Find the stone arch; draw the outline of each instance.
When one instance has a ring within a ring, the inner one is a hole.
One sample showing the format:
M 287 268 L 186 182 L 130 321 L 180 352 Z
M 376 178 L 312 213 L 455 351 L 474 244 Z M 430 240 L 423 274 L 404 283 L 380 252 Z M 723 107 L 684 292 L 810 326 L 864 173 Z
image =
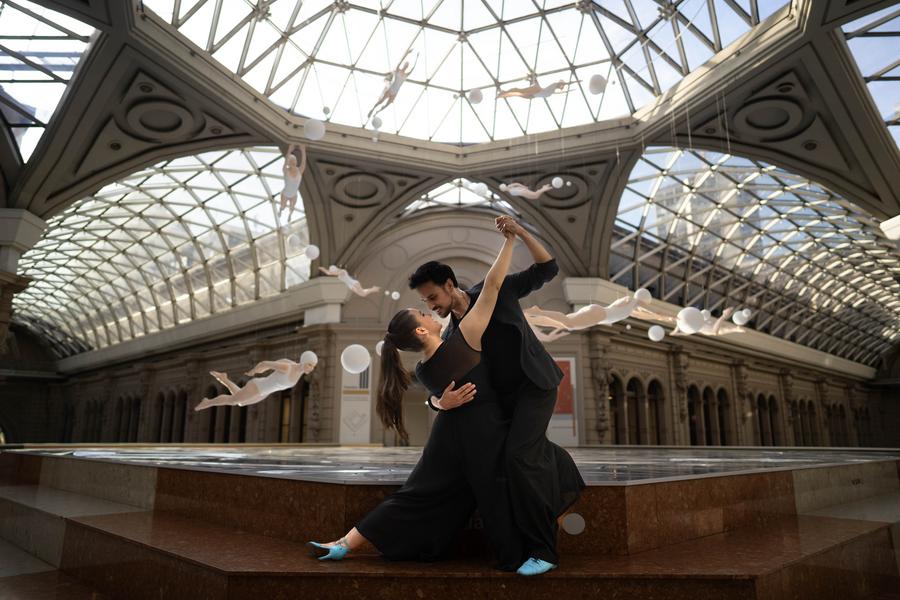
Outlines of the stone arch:
M 690 438 L 690 445 L 702 445 L 703 441 L 702 422 L 702 417 L 701 392 L 697 385 L 692 384 L 688 387 L 687 394 L 688 414 Z
M 777 400 L 774 395 L 770 395 L 768 399 L 768 407 L 767 405 L 771 435 L 772 445 L 778 446 L 783 444 L 783 438 L 781 428 L 780 412 Z
M 646 396 L 644 384 L 639 377 L 633 376 L 628 381 L 625 388 L 625 416 L 627 424 L 627 444 L 643 444 L 646 431 L 645 417 L 643 413 L 643 408 Z
M 648 417 L 647 421 L 648 431 L 648 443 L 658 445 L 664 444 L 667 438 L 666 423 L 665 417 L 666 413 L 665 393 L 662 385 L 659 380 L 653 378 L 647 386 L 647 395 Z
M 725 388 L 721 387 L 716 391 L 719 438 L 718 443 L 723 446 L 730 445 L 734 443 L 734 437 L 731 424 L 732 420 L 731 404 L 728 393 Z
M 759 446 L 772 446 L 772 441 L 771 422 L 769 416 L 768 401 L 764 393 L 760 392 L 756 398 L 756 440 Z
M 703 437 L 705 445 L 710 446 L 719 444 L 717 409 L 717 402 L 715 394 L 711 386 L 708 385 L 703 388 L 702 395 L 702 426 L 704 434 Z

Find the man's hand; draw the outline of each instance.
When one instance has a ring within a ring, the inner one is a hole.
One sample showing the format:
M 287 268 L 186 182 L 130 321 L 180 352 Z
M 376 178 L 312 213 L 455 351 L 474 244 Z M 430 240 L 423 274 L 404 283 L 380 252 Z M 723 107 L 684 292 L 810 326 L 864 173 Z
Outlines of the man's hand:
M 496 217 L 495 221 L 495 225 L 498 231 L 504 234 L 511 233 L 514 235 L 522 235 L 525 231 L 523 227 L 513 218 L 511 216 L 504 215 Z
M 455 390 L 452 389 L 455 385 L 455 381 L 451 381 L 449 385 L 444 390 L 441 397 L 438 401 L 433 403 L 436 407 L 442 410 L 449 410 L 469 402 L 474 399 L 476 389 L 473 383 L 467 383 Z

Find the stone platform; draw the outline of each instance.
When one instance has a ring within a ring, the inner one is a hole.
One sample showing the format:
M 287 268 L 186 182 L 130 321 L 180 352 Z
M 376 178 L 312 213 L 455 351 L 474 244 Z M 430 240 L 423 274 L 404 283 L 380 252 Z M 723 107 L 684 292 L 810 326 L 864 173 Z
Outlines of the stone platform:
M 563 593 L 569 597 L 740 598 L 866 598 L 900 589 L 897 544 L 900 539 L 900 450 L 608 447 L 571 450 L 589 486 L 573 510 L 584 517 L 586 528 L 578 536 L 560 532 L 561 569 L 547 576 L 528 580 L 489 569 L 476 524 L 463 534 L 453 559 L 433 564 L 391 563 L 374 556 L 358 556 L 338 564 L 322 564 L 305 557 L 303 542 L 337 538 L 404 480 L 420 449 L 344 448 L 313 446 L 109 446 L 32 447 L 0 452 L 0 536 L 70 576 L 112 598 L 250 598 L 263 594 L 276 598 L 344 598 L 353 589 L 384 597 L 536 598 Z

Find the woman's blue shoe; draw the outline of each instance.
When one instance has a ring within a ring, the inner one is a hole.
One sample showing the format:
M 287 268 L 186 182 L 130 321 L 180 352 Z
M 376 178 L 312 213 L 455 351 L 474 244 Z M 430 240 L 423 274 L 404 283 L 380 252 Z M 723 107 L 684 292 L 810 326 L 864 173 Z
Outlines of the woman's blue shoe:
M 309 550 L 310 556 L 318 558 L 320 560 L 341 560 L 349 553 L 349 548 L 343 545 L 339 544 L 332 546 L 328 546 L 314 542 L 308 542 L 306 545 Z
M 530 558 L 523 563 L 517 571 L 518 575 L 529 576 L 540 575 L 556 568 L 557 568 L 557 565 L 535 558 Z

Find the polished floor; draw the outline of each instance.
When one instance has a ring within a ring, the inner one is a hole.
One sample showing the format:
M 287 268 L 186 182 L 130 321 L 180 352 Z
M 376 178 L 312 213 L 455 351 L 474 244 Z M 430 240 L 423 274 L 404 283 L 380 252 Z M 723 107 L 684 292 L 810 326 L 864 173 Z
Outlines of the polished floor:
M 86 460 L 94 460 L 334 483 L 373 484 L 400 484 L 405 480 L 421 453 L 421 448 L 305 446 L 222 446 L 130 445 L 121 446 L 29 448 L 7 451 L 30 454 L 69 457 Z M 859 463 L 900 460 L 900 449 L 760 448 L 632 447 L 586 447 L 569 449 L 589 485 L 617 485 L 745 473 L 753 473 Z

